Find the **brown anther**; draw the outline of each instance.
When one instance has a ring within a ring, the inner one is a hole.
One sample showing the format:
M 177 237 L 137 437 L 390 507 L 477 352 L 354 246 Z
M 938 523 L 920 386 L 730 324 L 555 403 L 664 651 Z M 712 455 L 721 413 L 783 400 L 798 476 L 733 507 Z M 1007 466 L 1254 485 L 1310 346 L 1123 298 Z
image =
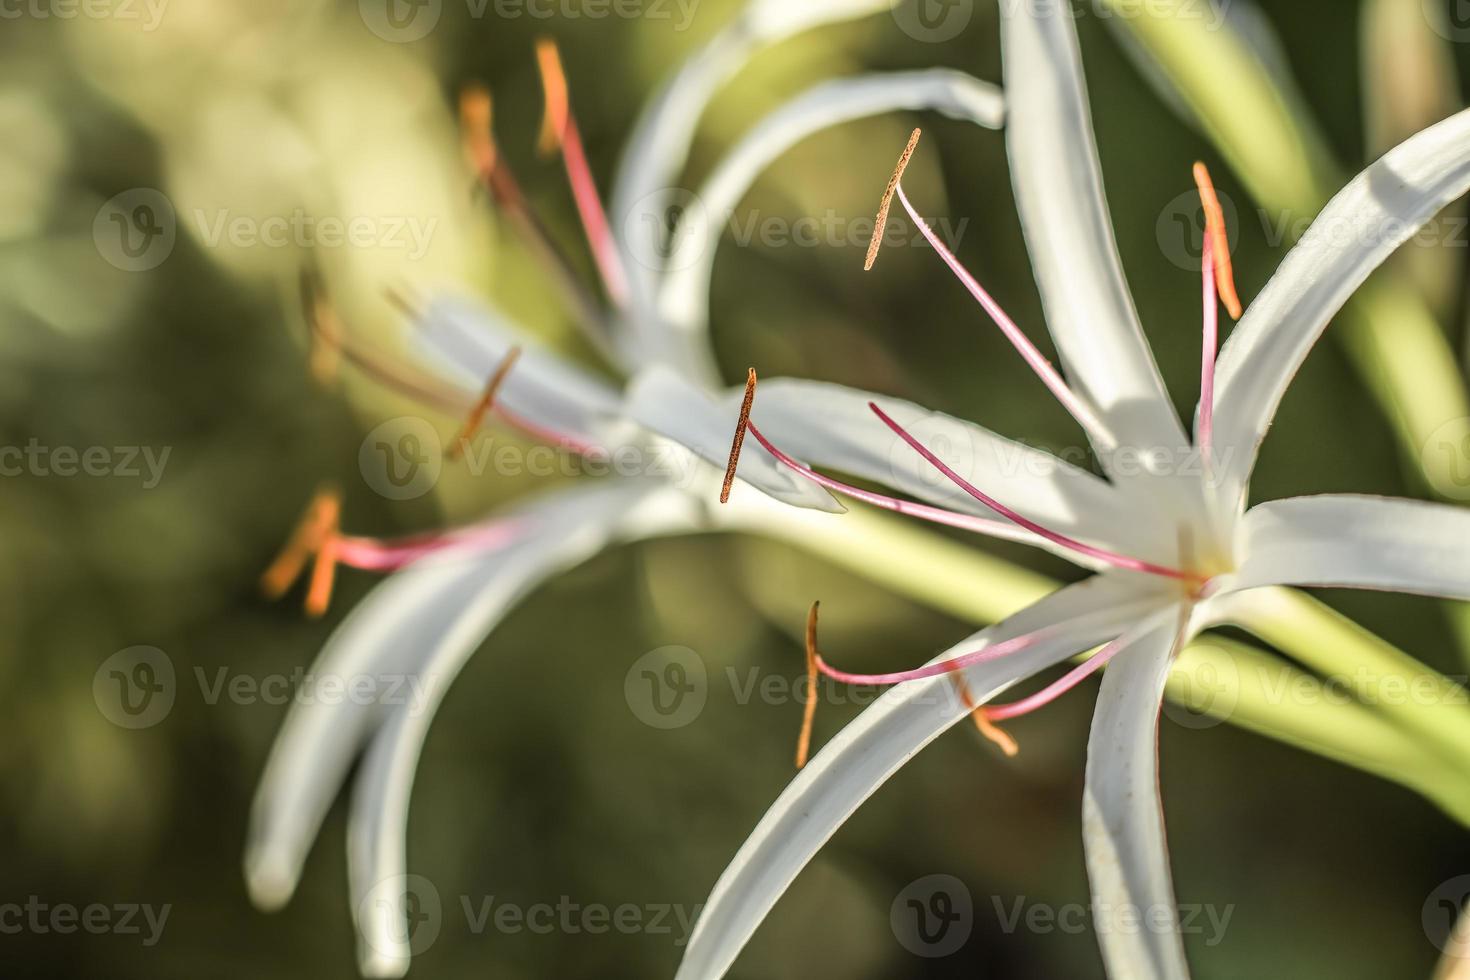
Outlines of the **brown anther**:
M 569 102 L 568 87 L 556 42 L 550 38 L 539 38 L 536 43 L 536 54 L 546 103 L 538 143 L 538 151 L 544 156 L 551 156 L 560 149 L 569 118 Z
M 814 601 L 810 608 L 805 630 L 805 652 L 807 685 L 808 689 L 803 712 L 803 720 L 798 739 L 795 757 L 795 765 L 798 770 L 802 769 L 808 760 L 815 713 L 818 698 L 817 693 L 818 670 L 817 665 L 817 632 L 819 601 Z
M 997 745 L 1006 757 L 1015 757 L 1020 749 L 1015 739 L 992 721 L 989 717 L 984 706 L 976 704 L 967 684 L 962 675 L 956 673 L 951 676 L 963 703 L 970 710 L 972 719 L 977 729 L 983 737 Z
M 447 450 L 446 457 L 452 460 L 458 459 L 471 438 L 480 427 L 485 417 L 494 405 L 498 393 L 521 354 L 521 348 L 516 346 L 511 348 L 496 368 L 486 385 L 480 397 L 465 420 L 458 434 Z
M 893 197 L 918 143 L 921 133 L 920 128 L 914 128 L 906 145 L 890 177 L 882 197 L 875 221 L 874 231 L 867 250 L 864 267 L 865 272 L 873 267 L 880 250 Z
M 460 100 L 460 119 L 462 140 L 467 159 L 474 171 L 483 182 L 495 170 L 498 154 L 492 131 L 493 103 L 490 91 L 481 84 L 469 84 L 462 90 Z
M 1243 313 L 1243 307 L 1238 295 L 1235 283 L 1226 222 L 1220 201 L 1207 167 L 1203 162 L 1195 162 L 1193 170 L 1194 179 L 1197 185 L 1206 219 L 1206 234 L 1210 236 L 1212 247 L 1214 271 L 1218 292 L 1232 319 L 1239 320 Z
M 276 599 L 283 595 L 299 577 L 308 560 L 335 536 L 340 513 L 340 495 L 335 488 L 324 487 L 318 490 L 282 551 L 262 575 L 259 586 L 269 599 Z
M 748 426 L 757 384 L 757 376 L 754 367 L 749 369 L 744 397 L 740 411 L 719 499 L 722 504 L 728 501 L 736 474 L 741 451 Z

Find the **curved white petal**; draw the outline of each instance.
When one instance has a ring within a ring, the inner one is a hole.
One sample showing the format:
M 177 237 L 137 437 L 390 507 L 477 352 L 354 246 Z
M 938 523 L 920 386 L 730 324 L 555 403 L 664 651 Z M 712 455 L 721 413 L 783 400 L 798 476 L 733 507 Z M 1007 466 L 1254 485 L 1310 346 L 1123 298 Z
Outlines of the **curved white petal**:
M 1230 503 L 1240 503 L 1260 445 L 1291 380 L 1328 323 L 1365 279 L 1434 214 L 1470 189 L 1470 113 L 1470 109 L 1429 128 L 1397 147 L 1351 181 L 1327 205 L 1249 309 L 1224 346 L 1218 365 L 1214 420 L 1217 457 L 1222 460 L 1222 491 Z
M 1089 739 L 1083 814 L 1083 833 L 1096 927 L 1109 977 L 1115 980 L 1185 980 L 1188 974 L 1170 874 L 1158 780 L 1158 719 L 1165 684 L 1181 634 L 1180 612 L 1171 609 L 1152 618 L 1129 635 L 1102 677 Z
M 750 0 L 735 20 L 684 62 L 644 110 L 625 149 L 611 197 L 610 216 L 613 234 L 618 238 L 628 270 L 635 308 L 629 323 L 616 326 L 631 329 L 632 335 L 619 338 L 633 364 L 659 360 L 705 375 L 694 380 L 712 383 L 717 380 L 705 351 L 663 331 L 653 312 L 669 226 L 665 219 L 692 144 L 699 119 L 714 94 L 732 79 L 758 50 L 820 25 L 861 18 L 888 8 L 893 0 Z
M 477 395 L 513 347 L 521 347 L 520 356 L 502 386 L 496 400 L 518 416 L 534 424 L 591 445 L 604 445 L 615 431 L 620 412 L 620 393 L 613 385 L 543 347 L 487 305 L 452 296 L 440 296 L 431 303 L 418 323 L 414 338 L 417 351 L 436 370 Z
M 306 855 L 322 821 L 365 740 L 388 711 L 376 696 L 403 689 L 403 679 L 416 674 L 423 646 L 444 629 L 487 573 L 506 561 L 505 549 L 466 549 L 474 557 L 460 561 L 425 560 L 390 577 L 358 604 L 333 634 L 307 673 L 314 685 L 339 684 L 345 690 L 370 681 L 375 696 L 341 704 L 299 698 L 292 703 L 272 749 L 253 801 L 244 870 L 252 900 L 261 908 L 274 909 L 284 904 L 294 892 Z
M 861 803 L 926 744 L 969 713 L 949 675 L 892 687 L 815 755 L 770 808 L 714 887 L 692 934 L 675 980 L 714 980 L 724 975 L 767 913 L 803 867 Z M 1166 601 L 1135 577 L 1100 576 L 1056 592 L 1003 623 L 975 635 L 940 656 L 947 658 L 1046 627 L 1055 627 L 1055 634 L 1026 650 L 963 672 L 977 703 L 985 702 L 1019 680 L 1125 631 L 1132 622 Z
M 998 87 L 951 69 L 931 70 L 878 73 L 822 83 L 804 92 L 763 118 L 725 157 L 695 195 L 670 239 L 670 264 L 659 293 L 658 311 L 665 328 L 701 338 L 708 325 L 710 281 L 715 255 L 732 212 L 760 173 L 775 159 L 808 136 L 852 120 L 899 110 L 929 110 L 996 129 L 1004 120 L 1004 100 Z
M 1008 106 L 1006 132 L 1015 196 L 1050 328 L 1071 386 L 1093 403 L 1119 444 L 1146 450 L 1161 446 L 1172 451 L 1188 442 L 1165 389 L 1140 325 L 1120 264 L 1102 183 L 1070 0 L 1029 0 L 1023 3 L 1001 3 L 1004 88 Z
M 401 909 L 369 901 L 384 882 L 399 881 L 406 872 L 406 835 L 412 786 L 420 753 L 435 713 L 461 669 L 495 626 L 527 594 L 549 578 L 583 562 L 611 544 L 690 530 L 701 524 L 700 510 L 685 493 L 664 485 L 627 479 L 607 482 L 595 489 L 565 492 L 542 507 L 538 534 L 511 548 L 499 566 L 477 577 L 475 592 L 460 601 L 434 634 L 425 638 L 418 700 L 396 707 L 394 717 L 379 730 L 363 760 L 353 797 L 348 830 L 348 869 L 354 914 L 359 930 L 359 965 L 366 976 L 400 977 L 408 968 L 411 950 Z
M 832 384 L 789 379 L 774 379 L 760 384 L 751 417 L 776 447 L 806 461 L 873 481 L 944 508 L 995 518 L 996 514 L 929 464 L 877 418 L 867 405 L 874 401 L 976 487 L 1032 520 L 1071 536 L 1146 558 L 1174 561 L 1177 544 L 1174 529 L 1103 480 L 1052 455 L 997 435 L 982 427 L 899 399 Z M 1090 561 L 1064 549 L 1063 556 L 1092 568 Z M 766 457 L 760 446 L 748 443 L 746 453 Z
M 1323 495 L 1270 501 L 1249 510 L 1241 526 L 1243 561 L 1232 587 L 1236 589 L 1270 585 L 1326 586 L 1385 590 L 1470 600 L 1470 508 L 1395 498 L 1348 495 Z
M 686 448 L 707 462 L 723 469 L 727 462 L 739 415 L 739 402 L 720 404 L 703 388 L 693 384 L 671 368 L 659 365 L 641 372 L 629 385 L 626 407 L 628 416 L 646 428 Z M 748 439 L 738 469 L 740 479 L 779 500 L 798 506 L 840 513 L 844 508 L 825 490 L 788 470 Z

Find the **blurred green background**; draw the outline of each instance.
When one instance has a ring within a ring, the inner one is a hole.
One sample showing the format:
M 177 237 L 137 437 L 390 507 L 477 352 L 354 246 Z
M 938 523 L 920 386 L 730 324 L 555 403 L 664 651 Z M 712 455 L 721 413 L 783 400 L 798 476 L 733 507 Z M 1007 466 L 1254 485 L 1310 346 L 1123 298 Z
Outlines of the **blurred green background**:
M 532 46 L 542 33 L 559 39 L 592 164 L 605 190 L 636 113 L 663 74 L 729 18 L 729 0 L 597 20 L 571 0 L 552 19 L 477 15 L 455 0 L 424 40 L 391 44 L 371 32 L 356 1 L 172 0 L 160 14 L 60 17 L 47 5 L 10 6 L 0 27 L 0 344 L 0 444 L 169 449 L 163 478 L 7 475 L 0 512 L 0 605 L 8 627 L 0 668 L 0 902 L 172 906 L 158 943 L 131 934 L 0 933 L 0 972 L 13 977 L 350 977 L 355 975 L 344 866 L 344 807 L 329 817 L 293 903 L 270 916 L 248 905 L 239 866 L 251 794 L 285 707 L 205 699 L 195 675 L 267 678 L 303 668 L 375 576 L 347 570 L 325 621 L 259 598 L 255 581 L 321 480 L 343 484 L 349 530 L 390 535 L 466 519 L 551 483 L 446 472 L 433 495 L 398 503 L 374 494 L 357 467 L 366 432 L 415 408 L 350 374 L 332 391 L 312 383 L 294 285 L 303 263 L 318 264 L 355 328 L 390 350 L 404 332 L 381 288 L 454 284 L 490 296 L 554 342 L 573 343 L 552 287 L 469 187 L 460 163 L 454 104 L 461 84 L 479 78 L 495 90 L 497 134 L 534 203 L 590 274 L 560 168 L 532 151 L 541 103 Z M 671 934 L 472 931 L 458 901 L 695 907 L 788 777 L 800 706 L 742 699 L 727 678 L 801 675 L 800 630 L 809 600 L 823 599 L 825 648 L 859 668 L 918 663 L 972 628 L 885 594 L 858 579 L 772 545 L 713 537 L 667 541 L 605 554 L 525 601 L 464 673 L 435 725 L 416 782 L 408 857 L 445 900 L 444 928 L 412 968 L 419 977 L 671 977 L 679 957 L 677 916 Z M 1079 829 L 1082 768 L 1091 697 L 1082 691 L 1012 727 L 1024 750 L 1010 761 L 961 725 L 898 774 L 804 872 L 737 966 L 739 977 L 1098 977 L 1102 970 L 1092 934 L 1006 928 L 999 909 L 1087 902 Z M 1427 977 L 1437 956 L 1420 916 L 1433 890 L 1470 868 L 1464 831 L 1407 791 L 1236 730 L 1172 714 L 1163 722 L 1163 783 L 1179 900 L 1233 908 L 1222 942 L 1188 941 L 1196 977 Z M 711 298 L 719 360 L 733 382 L 748 365 L 903 395 L 1053 449 L 1076 444 L 1076 432 L 928 249 L 890 249 L 873 274 L 861 274 L 862 244 L 737 244 L 726 237 Z M 1244 296 L 1255 295 L 1283 255 L 1230 173 L 1148 87 L 1090 4 L 1079 23 L 1113 218 L 1139 310 L 1181 411 L 1193 405 L 1198 381 L 1198 273 L 1171 262 L 1161 223 L 1203 156 L 1241 215 L 1236 263 Z M 1036 339 L 1044 336 L 999 134 L 941 119 L 889 116 L 812 139 L 781 159 L 745 200 L 736 220 L 868 217 L 906 132 L 921 123 L 928 135 L 907 184 L 926 210 L 965 224 L 958 252 Z M 1312 354 L 1268 441 L 1253 492 L 1261 499 L 1314 490 L 1422 494 L 1339 350 L 1329 341 Z M 712 106 L 689 175 L 706 174 L 730 140 L 783 97 L 826 75 L 940 64 L 999 79 L 995 3 L 976 0 L 966 29 L 939 44 L 913 40 L 887 14 L 805 36 L 762 56 Z M 1345 164 L 1364 162 L 1357 9 L 1343 0 L 1293 0 L 1266 5 L 1309 106 Z M 197 235 L 197 214 L 414 216 L 435 223 L 430 249 L 230 246 Z M 712 673 L 708 705 L 692 724 L 671 732 L 645 726 L 624 700 L 623 677 L 637 657 L 666 644 L 693 648 Z M 889 905 L 909 882 L 934 872 L 959 876 L 974 899 L 974 934 L 957 954 L 929 960 L 908 953 L 889 930 Z M 93 701 L 93 676 L 112 653 L 141 643 L 166 651 L 180 682 L 169 717 L 143 731 L 115 727 Z M 156 269 L 127 272 L 106 262 L 92 233 L 102 203 L 134 188 L 159 188 L 181 216 L 176 247 Z M 1427 600 L 1334 593 L 1328 601 L 1437 668 L 1461 675 L 1444 617 Z M 858 709 L 824 704 L 815 724 L 818 745 Z M 1058 577 L 1076 573 L 1046 556 L 998 549 Z

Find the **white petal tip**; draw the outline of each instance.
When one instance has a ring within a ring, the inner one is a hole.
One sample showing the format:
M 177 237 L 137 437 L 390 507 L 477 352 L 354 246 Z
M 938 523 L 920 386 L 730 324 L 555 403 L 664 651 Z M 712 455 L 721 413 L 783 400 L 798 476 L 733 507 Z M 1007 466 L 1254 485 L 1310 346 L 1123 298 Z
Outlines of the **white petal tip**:
M 401 955 L 389 954 L 365 945 L 359 952 L 358 961 L 360 974 L 365 978 L 391 980 L 405 976 L 409 969 L 410 957 L 405 953 Z
M 245 866 L 245 875 L 248 893 L 253 904 L 262 911 L 271 912 L 279 910 L 287 904 L 293 895 L 299 880 L 299 872 L 295 865 L 278 852 L 261 851 L 247 855 Z

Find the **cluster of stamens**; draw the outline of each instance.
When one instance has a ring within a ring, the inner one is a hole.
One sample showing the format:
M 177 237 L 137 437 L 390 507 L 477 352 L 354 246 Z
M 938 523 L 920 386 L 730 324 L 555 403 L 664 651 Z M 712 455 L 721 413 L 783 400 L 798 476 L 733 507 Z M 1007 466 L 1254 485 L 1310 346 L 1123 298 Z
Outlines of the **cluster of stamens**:
M 445 456 L 456 460 L 492 414 L 532 438 L 583 456 L 603 451 L 580 436 L 552 429 L 513 412 L 498 399 L 522 352 L 513 346 L 495 367 L 479 395 L 472 400 L 429 375 L 375 352 L 352 338 L 312 272 L 302 277 L 302 302 L 310 332 L 310 369 L 321 384 L 331 384 L 344 360 L 380 384 L 426 406 L 464 419 Z M 374 571 L 394 571 L 446 548 L 470 544 L 491 549 L 513 538 L 518 529 L 510 522 L 493 522 L 393 539 L 343 535 L 340 531 L 341 495 L 334 489 L 319 490 L 283 550 L 261 578 L 262 590 L 273 599 L 285 593 L 314 559 L 305 605 L 309 616 L 321 616 L 327 608 L 338 564 Z M 507 217 L 528 248 L 553 278 L 588 340 L 603 354 L 611 353 L 606 316 L 527 199 L 492 133 L 493 101 L 487 88 L 470 84 L 460 95 L 460 119 L 464 152 L 478 184 Z M 536 54 L 546 105 L 537 146 L 544 157 L 559 152 L 594 262 L 609 300 L 620 309 L 628 304 L 628 280 L 585 154 L 579 128 L 570 107 L 569 89 L 555 43 L 545 38 L 537 43 Z M 388 290 L 387 298 L 415 323 L 423 322 L 422 308 L 398 291 Z
M 1037 542 L 1044 542 L 1108 566 L 1176 580 L 1196 599 L 1207 592 L 1212 578 L 1185 561 L 1184 567 L 1166 566 L 1089 544 L 1030 520 L 969 482 L 873 401 L 868 406 L 877 419 L 952 483 L 1004 520 L 979 517 L 876 493 L 847 484 L 819 472 L 786 454 L 764 435 L 751 417 L 757 378 L 751 368 L 720 499 L 727 501 L 746 431 L 781 464 L 826 489 L 888 510 L 991 536 L 1016 537 L 1018 528 Z M 1124 645 L 1121 639 L 1105 645 L 1055 682 L 1014 704 L 975 706 L 960 671 L 1026 650 L 1050 635 L 1046 629 L 996 643 L 974 652 L 916 669 L 882 674 L 854 674 L 831 667 L 816 650 L 816 604 L 808 620 L 806 644 L 808 678 L 813 688 L 806 706 L 797 751 L 798 769 L 807 761 L 815 703 L 815 679 L 818 674 L 846 684 L 889 685 L 944 675 L 952 676 L 980 731 L 1010 755 L 1016 753 L 1015 741 L 995 723 L 1027 714 L 1052 701 L 1106 665 Z M 901 182 L 919 140 L 920 130 L 914 129 L 883 192 L 864 266 L 869 271 L 876 262 L 893 199 L 897 199 L 932 247 L 1038 377 L 1102 449 L 1116 447 L 1116 440 L 1087 400 L 1077 393 L 934 232 L 913 206 Z M 1210 465 L 1215 364 L 1218 344 L 1218 306 L 1223 301 L 1234 320 L 1243 312 L 1235 287 L 1223 211 L 1206 166 L 1197 162 L 1193 171 L 1206 220 L 1202 259 L 1203 331 L 1201 386 L 1197 442 L 1206 467 Z

